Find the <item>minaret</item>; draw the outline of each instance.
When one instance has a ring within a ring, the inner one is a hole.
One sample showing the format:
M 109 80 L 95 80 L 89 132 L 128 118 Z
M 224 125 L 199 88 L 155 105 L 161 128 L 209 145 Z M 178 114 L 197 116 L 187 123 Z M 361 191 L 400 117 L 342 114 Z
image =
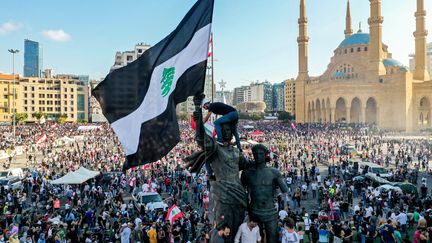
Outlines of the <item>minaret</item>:
M 414 32 L 415 42 L 415 64 L 414 79 L 419 80 L 431 80 L 426 66 L 426 39 L 428 32 L 426 29 L 425 22 L 426 12 L 424 8 L 424 0 L 417 0 L 417 10 L 415 14 L 416 20 L 416 31 Z
M 370 31 L 369 56 L 369 72 L 371 76 L 382 75 L 386 75 L 386 70 L 382 61 L 383 56 L 382 39 L 382 24 L 384 19 L 381 15 L 381 0 L 370 0 L 370 17 L 368 20 Z
M 345 36 L 345 38 L 347 38 L 352 35 L 353 31 L 351 25 L 352 27 L 351 21 L 350 4 L 349 0 L 347 0 L 347 4 L 346 17 L 346 28 L 344 32 Z
M 303 76 L 307 77 L 308 75 L 308 43 L 309 39 L 307 29 L 307 23 L 308 21 L 306 15 L 306 0 L 300 0 L 300 16 L 298 20 L 299 28 L 299 36 L 297 39 L 299 50 L 299 76 Z
M 307 23 L 308 21 L 306 15 L 306 0 L 300 0 L 300 16 L 298 20 L 299 28 L 299 37 L 297 38 L 298 46 L 299 51 L 298 56 L 299 67 L 295 90 L 296 90 L 296 122 L 301 123 L 306 122 L 306 115 L 305 88 L 305 84 L 308 78 L 308 44 L 309 38 L 307 32 Z

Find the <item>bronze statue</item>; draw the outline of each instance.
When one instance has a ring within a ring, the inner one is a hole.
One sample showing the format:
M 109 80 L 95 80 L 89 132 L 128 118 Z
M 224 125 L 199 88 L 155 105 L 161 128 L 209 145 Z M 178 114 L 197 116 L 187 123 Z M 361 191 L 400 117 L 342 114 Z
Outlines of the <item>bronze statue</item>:
M 258 219 L 259 223 L 260 229 L 265 231 L 266 238 L 266 242 L 269 243 L 277 242 L 278 238 L 278 211 L 275 202 L 275 192 L 278 187 L 284 193 L 288 192 L 288 187 L 280 172 L 274 168 L 266 166 L 266 162 L 270 162 L 270 152 L 263 144 L 259 144 L 252 147 L 252 151 L 255 162 L 255 166 L 243 171 L 241 178 L 241 182 L 246 188 L 250 199 L 249 204 L 248 212 L 250 216 Z
M 239 149 L 230 145 L 224 146 L 218 144 L 215 139 L 205 134 L 201 108 L 199 107 L 204 96 L 194 96 L 194 102 L 195 106 L 194 119 L 196 123 L 196 131 L 195 140 L 202 151 L 193 154 L 185 159 L 188 163 L 187 167 L 193 172 L 199 172 L 205 162 L 209 162 L 214 175 L 210 178 L 210 197 L 214 204 L 214 222 L 217 226 L 224 221 L 232 232 L 236 232 L 239 227 L 244 220 L 245 212 L 247 205 L 246 191 L 241 184 L 239 176 L 239 171 L 247 165 L 247 161 L 240 155 Z M 224 144 L 229 144 L 233 136 L 232 129 L 233 124 L 222 124 L 222 131 Z M 226 242 L 233 242 L 234 238 L 231 233 Z

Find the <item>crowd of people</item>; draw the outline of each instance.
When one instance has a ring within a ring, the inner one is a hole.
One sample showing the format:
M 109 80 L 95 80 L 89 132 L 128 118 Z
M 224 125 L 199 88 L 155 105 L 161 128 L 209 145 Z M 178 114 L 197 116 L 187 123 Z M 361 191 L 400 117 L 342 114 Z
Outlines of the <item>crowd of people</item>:
M 257 242 L 264 238 L 255 219 L 249 217 L 239 229 L 228 229 L 223 225 L 213 225 L 211 219 L 211 202 L 207 175 L 205 170 L 193 175 L 184 166 L 183 159 L 199 149 L 193 142 L 194 132 L 186 122 L 180 122 L 181 141 L 169 154 L 159 161 L 121 173 L 121 168 L 125 158 L 120 144 L 108 124 L 100 124 L 90 129 L 80 129 L 78 124 L 41 124 L 17 126 L 15 141 L 10 126 L 0 126 L 0 150 L 9 150 L 10 158 L 1 159 L 4 169 L 20 167 L 24 169 L 20 186 L 15 188 L 0 186 L 0 242 L 151 242 L 217 242 L 232 233 L 236 242 Z M 276 121 L 243 121 L 239 124 L 243 153 L 246 158 L 253 159 L 251 148 L 256 143 L 266 144 L 271 151 L 271 165 L 284 175 L 289 193 L 275 193 L 275 205 L 279 212 L 280 242 L 429 242 L 432 235 L 432 203 L 427 180 L 432 144 L 428 139 L 410 139 L 396 138 L 393 134 L 362 125 L 335 125 L 325 124 L 293 125 Z M 361 170 L 356 176 L 350 176 L 353 161 L 365 161 L 391 168 L 392 180 L 411 182 L 419 188 L 419 192 L 379 187 L 375 181 L 365 178 Z M 102 172 L 96 178 L 74 185 L 52 185 L 52 181 L 80 167 Z M 149 191 L 157 192 L 168 206 L 161 209 L 156 209 L 135 203 L 136 194 Z M 181 210 L 181 216 L 171 220 L 168 211 L 175 205 Z M 347 152 L 345 147 L 349 144 L 356 152 Z M 18 146 L 23 153 L 19 155 L 13 152 Z M 44 134 L 47 138 L 36 142 Z

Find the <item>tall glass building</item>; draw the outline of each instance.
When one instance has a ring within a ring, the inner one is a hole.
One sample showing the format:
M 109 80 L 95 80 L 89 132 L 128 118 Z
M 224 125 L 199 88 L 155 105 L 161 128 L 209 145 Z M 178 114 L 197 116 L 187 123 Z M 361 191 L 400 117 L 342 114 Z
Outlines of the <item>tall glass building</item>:
M 26 39 L 25 38 L 24 45 L 24 76 L 27 77 L 42 77 L 43 63 L 43 56 L 42 45 L 38 42 Z

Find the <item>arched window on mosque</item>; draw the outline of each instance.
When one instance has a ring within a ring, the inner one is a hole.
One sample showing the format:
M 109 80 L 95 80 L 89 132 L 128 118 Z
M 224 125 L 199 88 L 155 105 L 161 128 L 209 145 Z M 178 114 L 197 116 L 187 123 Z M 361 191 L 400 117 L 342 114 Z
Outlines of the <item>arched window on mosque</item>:
M 364 51 L 368 51 L 368 48 L 366 47 L 364 47 Z
M 359 52 L 361 52 L 361 47 L 358 47 L 357 50 Z
M 347 49 L 346 50 L 345 48 L 344 53 L 347 54 Z
M 354 51 L 354 48 L 351 48 L 351 53 L 355 52 Z

